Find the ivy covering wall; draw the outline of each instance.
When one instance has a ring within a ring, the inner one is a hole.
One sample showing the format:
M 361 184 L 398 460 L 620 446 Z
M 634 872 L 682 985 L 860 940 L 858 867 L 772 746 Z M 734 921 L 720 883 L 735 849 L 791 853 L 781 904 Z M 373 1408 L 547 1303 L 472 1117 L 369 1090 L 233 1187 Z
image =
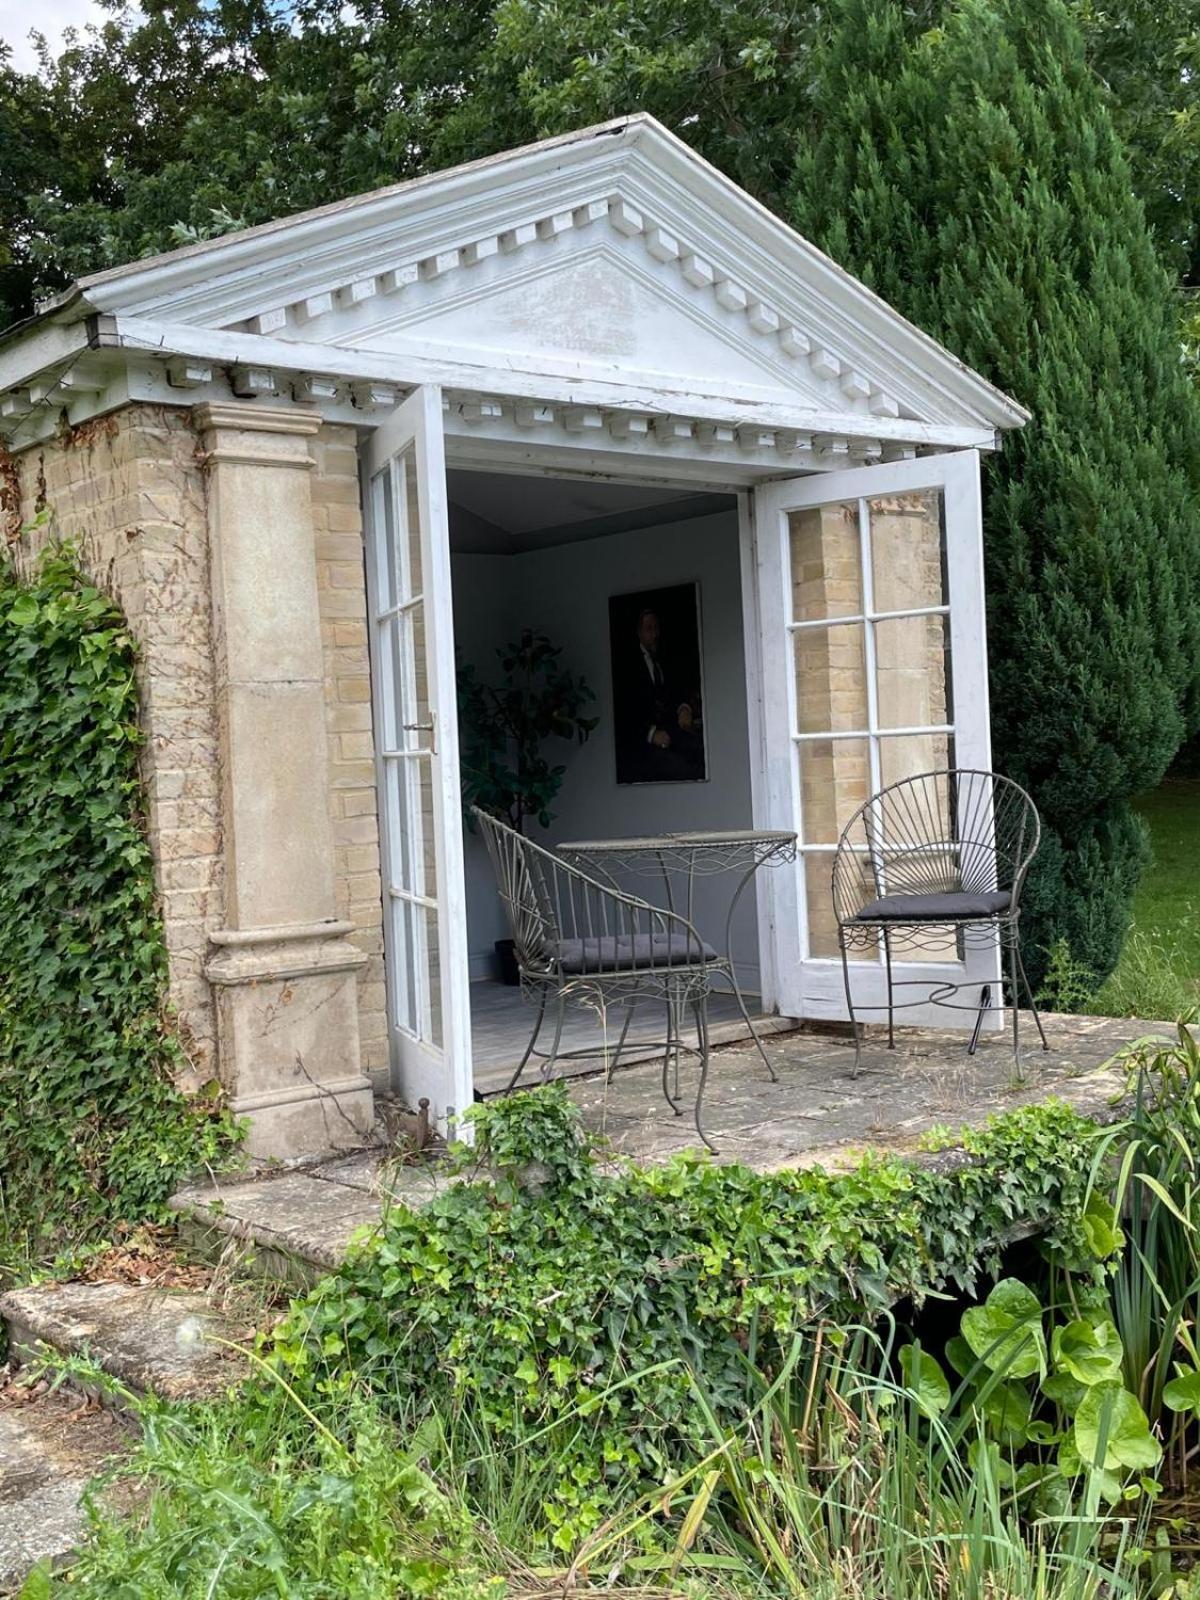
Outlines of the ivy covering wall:
M 210 1100 L 188 1100 L 176 1089 L 171 1072 L 181 1058 L 165 1005 L 167 966 L 142 815 L 134 646 L 116 605 L 82 576 L 69 550 L 49 550 L 27 582 L 0 551 L 0 1196 L 3 1225 L 45 1244 L 55 1239 L 79 1243 L 116 1218 L 152 1215 L 188 1170 L 223 1158 L 233 1143 L 233 1124 Z

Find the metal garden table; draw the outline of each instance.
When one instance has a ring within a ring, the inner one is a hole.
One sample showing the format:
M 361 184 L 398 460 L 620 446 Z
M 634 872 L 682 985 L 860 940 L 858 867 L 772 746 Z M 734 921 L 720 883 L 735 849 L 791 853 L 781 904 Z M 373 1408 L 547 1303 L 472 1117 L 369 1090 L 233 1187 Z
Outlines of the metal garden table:
M 685 832 L 648 836 L 559 842 L 554 848 L 565 860 L 599 875 L 615 888 L 620 888 L 613 874 L 623 871 L 638 876 L 662 876 L 668 910 L 679 912 L 692 922 L 696 880 L 726 874 L 739 875 L 726 914 L 723 947 L 719 952 L 716 970 L 727 975 L 736 1003 L 773 1082 L 778 1080 L 745 1004 L 732 956 L 732 923 L 740 898 L 761 867 L 795 862 L 798 840 L 795 831 L 747 829 Z M 669 1044 L 678 1042 L 677 1019 L 671 1016 Z M 681 903 L 676 905 L 676 893 L 683 890 Z

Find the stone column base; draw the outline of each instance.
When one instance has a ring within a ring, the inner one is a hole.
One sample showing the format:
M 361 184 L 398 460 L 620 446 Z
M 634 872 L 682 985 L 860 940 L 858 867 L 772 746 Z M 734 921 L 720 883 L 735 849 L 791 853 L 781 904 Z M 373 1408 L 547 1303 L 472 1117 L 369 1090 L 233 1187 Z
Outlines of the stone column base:
M 215 950 L 204 971 L 215 992 L 221 1076 L 234 1114 L 250 1121 L 245 1149 L 252 1155 L 283 1160 L 362 1145 L 370 1138 L 374 1114 L 372 1088 L 360 1067 L 356 980 L 368 958 L 345 939 L 354 924 L 331 921 L 311 925 L 213 932 Z

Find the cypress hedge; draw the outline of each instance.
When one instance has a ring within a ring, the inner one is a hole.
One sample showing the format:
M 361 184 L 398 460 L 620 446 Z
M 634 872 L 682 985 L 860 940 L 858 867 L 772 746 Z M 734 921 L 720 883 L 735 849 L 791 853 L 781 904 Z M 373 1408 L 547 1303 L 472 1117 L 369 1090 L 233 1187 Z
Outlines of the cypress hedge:
M 1034 418 L 988 463 L 984 497 L 994 764 L 1030 788 L 1044 820 L 1044 844 L 1029 883 L 1027 941 L 1035 983 L 1056 940 L 1101 978 L 1117 962 L 1146 845 L 1130 797 L 1156 783 L 1200 717 L 1200 511 L 1200 402 L 1181 361 L 1176 294 L 1155 253 L 1126 158 L 1072 20 L 1061 0 L 955 0 L 931 29 L 893 0 L 834 0 L 810 61 L 811 135 L 800 141 L 790 205 L 793 224 L 922 327 L 1031 410 Z

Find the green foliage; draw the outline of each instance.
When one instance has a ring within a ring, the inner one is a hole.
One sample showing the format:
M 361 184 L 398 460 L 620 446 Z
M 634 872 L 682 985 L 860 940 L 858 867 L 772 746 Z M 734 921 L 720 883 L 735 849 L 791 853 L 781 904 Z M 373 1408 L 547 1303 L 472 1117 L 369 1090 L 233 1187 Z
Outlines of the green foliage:
M 479 1542 L 458 1494 L 434 1475 L 433 1463 L 443 1453 L 438 1429 L 431 1425 L 405 1436 L 364 1400 L 349 1393 L 329 1414 L 333 1427 L 302 1431 L 280 1406 L 278 1395 L 261 1397 L 251 1429 L 239 1401 L 213 1409 L 176 1410 L 151 1403 L 142 1407 L 143 1439 L 133 1460 L 120 1469 L 120 1482 L 138 1486 L 145 1507 L 124 1520 L 91 1505 L 92 1534 L 68 1574 L 28 1591 L 30 1596 L 84 1593 L 113 1600 L 164 1600 L 204 1595 L 209 1600 L 255 1600 L 270 1595 L 296 1600 L 484 1600 L 504 1593 L 502 1580 L 488 1575 L 492 1553 Z
M 388 1213 L 381 1233 L 295 1309 L 274 1343 L 272 1360 L 317 1392 L 349 1366 L 393 1407 L 467 1407 L 497 1436 L 542 1434 L 555 1463 L 554 1491 L 541 1506 L 541 1519 L 564 1548 L 601 1520 L 615 1487 L 629 1480 L 663 1481 L 700 1441 L 689 1368 L 697 1372 L 723 1424 L 746 1404 L 747 1352 L 769 1371 L 814 1316 L 849 1320 L 948 1283 L 970 1286 L 998 1262 L 1001 1243 L 1017 1217 L 1028 1218 L 1074 1260 L 1086 1257 L 1085 1178 L 1092 1127 L 1061 1104 L 1023 1110 L 968 1135 L 968 1154 L 943 1172 L 894 1160 L 869 1160 L 847 1174 L 809 1170 L 762 1174 L 682 1157 L 662 1168 L 603 1174 L 581 1142 L 576 1112 L 561 1085 L 476 1108 L 477 1159 L 501 1177 L 496 1185 L 460 1182 L 417 1213 L 399 1206 Z
M 922 327 L 1031 410 L 1032 418 L 987 465 L 985 523 L 995 764 L 1031 789 L 1043 817 L 1043 842 L 1023 897 L 1023 927 L 1039 981 L 1045 953 L 1061 937 L 1083 965 L 1102 977 L 1116 962 L 1146 845 L 1130 798 L 1159 779 L 1188 730 L 1200 719 L 1193 635 L 1200 585 L 1196 503 L 1200 480 L 1200 402 L 1180 362 L 1176 295 L 1155 254 L 1126 158 L 1068 10 L 1061 0 L 959 0 L 932 30 L 895 0 L 837 0 L 811 57 L 814 138 L 800 143 L 792 207 L 796 225 Z
M 80 576 L 69 551 L 51 551 L 28 584 L 0 564 L 0 965 L 0 1194 L 9 1231 L 27 1230 L 42 1246 L 64 1235 L 79 1243 L 115 1217 L 152 1215 L 187 1171 L 223 1156 L 232 1142 L 229 1120 L 206 1104 L 189 1103 L 173 1086 L 171 1073 L 181 1060 L 165 1009 L 166 957 L 155 901 L 151 858 L 142 826 L 133 645 L 113 603 Z
M 530 815 L 546 828 L 554 817 L 549 808 L 561 786 L 567 767 L 550 763 L 542 749 L 547 739 L 558 738 L 584 743 L 597 724 L 597 718 L 584 716 L 583 709 L 596 697 L 586 682 L 559 663 L 563 651 L 542 634 L 526 628 L 515 641 L 496 649 L 503 679 L 497 686 L 482 682 L 474 665 L 460 664 L 457 677 L 461 741 L 460 763 L 464 802 L 499 816 L 519 832 Z
M 1132 1113 L 1107 1132 L 1094 1153 L 1095 1183 L 1102 1185 L 1116 1166 L 1116 1197 L 1128 1241 L 1110 1285 L 1113 1316 L 1124 1350 L 1123 1380 L 1148 1415 L 1163 1424 L 1169 1477 L 1176 1486 L 1186 1485 L 1200 1435 L 1200 1420 L 1194 1402 L 1200 1358 L 1195 1332 L 1200 1320 L 1200 1045 L 1193 1030 L 1181 1024 L 1175 1044 L 1165 1047 L 1159 1039 L 1148 1040 L 1130 1053 L 1127 1064 Z
M 969 1308 L 962 1317 L 961 1335 L 948 1343 L 946 1354 L 962 1380 L 954 1392 L 940 1364 L 917 1344 L 900 1350 L 900 1366 L 921 1410 L 948 1443 L 968 1446 L 977 1463 L 983 1458 L 1024 1516 L 1094 1514 L 1100 1501 L 1134 1500 L 1143 1492 L 1158 1493 L 1157 1483 L 1142 1476 L 1156 1469 L 1163 1454 L 1137 1398 L 1121 1384 L 1123 1350 L 1117 1330 L 1092 1290 L 1081 1313 L 1063 1322 L 1023 1282 L 1006 1278 L 995 1285 L 982 1305 Z

